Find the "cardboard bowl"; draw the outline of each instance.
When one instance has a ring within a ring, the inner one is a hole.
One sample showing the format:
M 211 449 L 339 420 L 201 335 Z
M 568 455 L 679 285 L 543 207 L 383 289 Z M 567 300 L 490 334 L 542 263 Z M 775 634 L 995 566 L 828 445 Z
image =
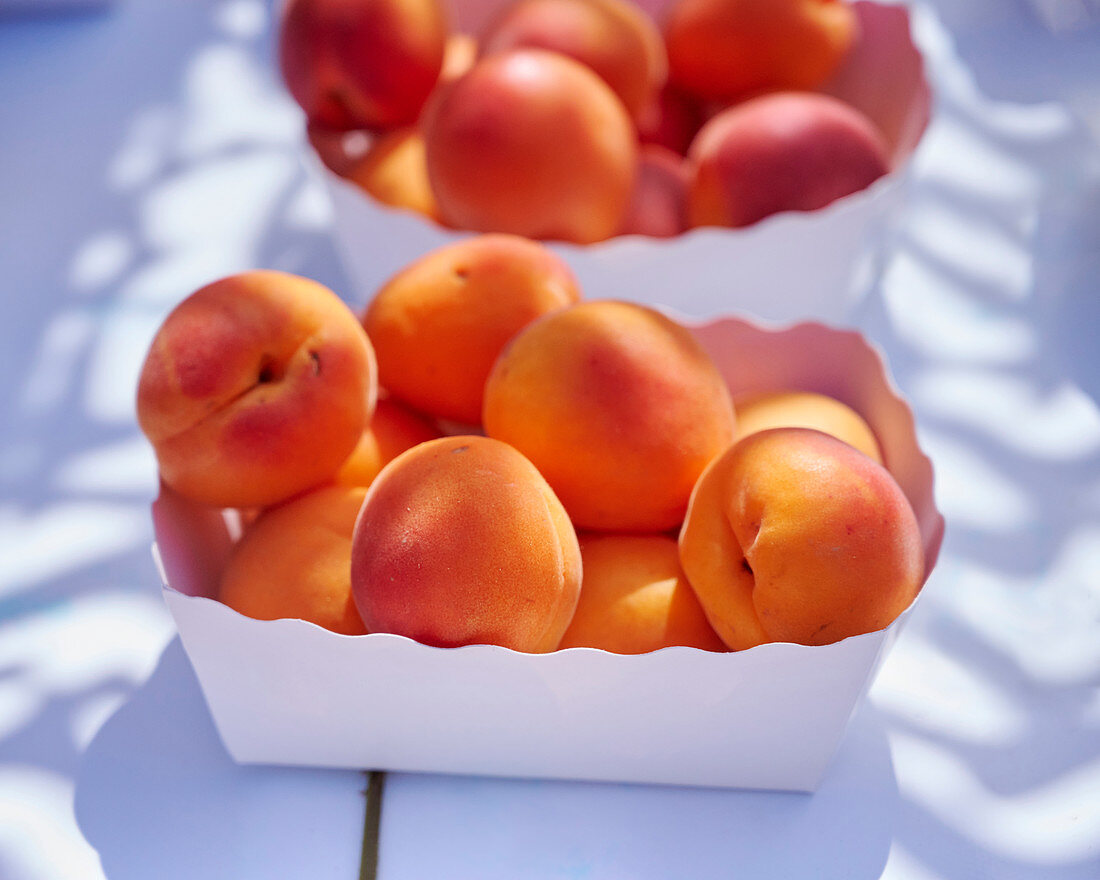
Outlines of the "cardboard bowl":
M 443 650 L 390 634 L 341 636 L 300 620 L 259 621 L 246 618 L 212 598 L 233 541 L 232 522 L 218 511 L 198 507 L 165 490 L 153 506 L 157 554 L 165 584 L 164 593 L 220 734 L 230 754 L 239 762 L 809 791 L 816 789 L 844 732 L 909 611 L 887 628 L 819 648 L 778 642 L 735 653 L 711 653 L 681 646 L 629 657 L 583 647 L 534 656 L 484 644 Z M 834 395 L 861 413 L 878 436 L 886 463 L 916 511 L 926 553 L 926 577 L 935 565 L 944 525 L 934 501 L 932 465 L 917 444 L 912 413 L 891 384 L 879 355 L 859 334 L 810 323 L 774 331 L 737 319 L 723 319 L 693 328 L 736 394 L 787 387 Z
M 860 23 L 860 36 L 844 65 L 823 89 L 862 110 L 879 126 L 891 148 L 892 172 L 872 186 L 815 212 L 782 212 L 745 229 L 697 228 L 669 240 L 630 235 L 587 246 L 556 242 L 550 245 L 571 265 L 588 297 L 627 299 L 651 305 L 667 303 L 687 315 L 702 318 L 742 311 L 770 320 L 785 321 L 812 318 L 843 324 L 873 281 L 886 230 L 904 204 L 913 154 L 930 119 L 931 95 L 921 53 L 912 40 L 908 8 L 862 1 L 854 4 Z M 367 302 L 389 277 L 427 251 L 472 234 L 444 228 L 420 215 L 378 203 L 353 184 L 330 172 L 315 155 L 312 164 L 323 179 L 333 201 L 335 238 L 359 300 Z M 475 33 L 503 0 L 450 0 L 458 27 Z M 640 4 L 658 18 L 669 0 L 649 0 Z

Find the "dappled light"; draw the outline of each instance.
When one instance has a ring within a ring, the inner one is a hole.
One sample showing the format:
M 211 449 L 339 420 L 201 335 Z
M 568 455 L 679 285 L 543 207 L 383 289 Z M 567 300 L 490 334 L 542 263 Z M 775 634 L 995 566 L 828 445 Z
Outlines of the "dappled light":
M 940 561 L 815 800 L 790 795 L 393 775 L 386 790 L 386 877 L 425 877 L 441 870 L 440 853 L 465 860 L 473 876 L 664 878 L 722 876 L 844 877 L 853 880 L 1092 880 L 1100 871 L 1100 473 L 1100 289 L 1100 104 L 1095 103 L 1096 4 L 1091 0 L 932 0 L 916 5 L 938 92 L 934 120 L 917 156 L 906 215 L 891 231 L 877 284 L 857 315 L 860 328 L 884 350 L 896 382 L 915 410 L 921 443 L 936 466 L 936 499 L 948 523 Z M 148 345 L 170 309 L 200 284 L 258 266 L 301 273 L 351 298 L 331 237 L 333 218 L 323 184 L 309 172 L 302 117 L 275 72 L 271 5 L 260 0 L 119 0 L 103 13 L 0 21 L 0 154 L 5 160 L 0 217 L 8 239 L 0 442 L 0 878 L 197 878 L 239 859 L 269 869 L 321 842 L 358 853 L 360 774 L 261 769 L 234 766 L 218 742 L 160 594 L 148 508 L 159 489 L 153 454 L 135 426 L 134 392 Z M 323 835 L 303 830 L 261 856 L 294 799 L 319 815 L 340 816 Z M 223 832 L 222 847 L 194 855 L 174 826 Z M 677 859 L 661 836 L 679 828 L 698 849 Z M 531 829 L 543 814 L 553 817 L 557 834 L 537 840 Z M 90 748 L 78 799 L 79 830 L 72 807 L 82 755 Z M 178 786 L 180 802 L 160 797 L 160 783 Z M 730 840 L 746 849 L 740 864 L 729 860 Z M 454 849 L 424 847 L 429 831 Z M 179 750 L 161 754 L 159 736 Z

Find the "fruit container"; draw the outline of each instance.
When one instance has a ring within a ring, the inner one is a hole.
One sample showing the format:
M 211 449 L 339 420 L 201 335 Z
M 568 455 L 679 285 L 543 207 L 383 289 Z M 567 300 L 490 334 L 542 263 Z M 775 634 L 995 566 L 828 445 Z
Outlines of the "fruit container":
M 628 299 L 645 304 L 666 304 L 699 319 L 740 311 L 778 322 L 811 318 L 845 324 L 875 279 L 889 226 L 905 203 L 913 156 L 930 119 L 931 95 L 922 55 L 912 37 L 909 10 L 904 6 L 856 2 L 860 37 L 841 68 L 821 90 L 853 104 L 879 126 L 891 150 L 891 172 L 868 188 L 813 212 L 782 212 L 741 230 L 705 226 L 666 240 L 629 234 L 588 246 L 557 242 L 551 245 L 571 265 L 588 297 Z M 312 163 L 331 194 L 338 247 L 360 299 L 366 300 L 397 270 L 431 249 L 471 234 L 447 229 L 415 213 L 383 205 L 325 167 L 314 154 Z M 451 0 L 455 24 L 473 33 L 503 0 Z M 658 19 L 669 0 L 650 0 L 639 4 Z
M 619 655 L 583 647 L 536 655 L 483 644 L 443 650 L 390 634 L 339 635 L 302 620 L 262 621 L 246 618 L 212 598 L 236 531 L 233 518 L 194 505 L 165 490 L 153 505 L 157 557 L 165 583 L 164 593 L 226 749 L 238 762 L 804 791 L 816 789 L 848 725 L 912 607 L 887 628 L 818 648 L 776 642 L 729 654 L 676 646 L 641 655 Z M 816 391 L 836 397 L 860 412 L 877 435 L 886 464 L 915 510 L 926 555 L 925 578 L 934 566 L 943 534 L 943 520 L 934 503 L 932 465 L 918 446 L 912 413 L 893 387 L 879 355 L 859 334 L 807 322 L 776 331 L 728 318 L 692 327 L 736 394 L 784 388 Z

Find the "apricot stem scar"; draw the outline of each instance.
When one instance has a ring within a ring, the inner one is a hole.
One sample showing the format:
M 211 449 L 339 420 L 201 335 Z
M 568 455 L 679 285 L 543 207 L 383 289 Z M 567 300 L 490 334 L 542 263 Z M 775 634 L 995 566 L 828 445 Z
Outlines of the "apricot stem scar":
M 266 384 L 272 381 L 276 378 L 276 371 L 274 367 L 274 359 L 268 355 L 264 355 L 261 361 L 257 379 L 257 384 Z

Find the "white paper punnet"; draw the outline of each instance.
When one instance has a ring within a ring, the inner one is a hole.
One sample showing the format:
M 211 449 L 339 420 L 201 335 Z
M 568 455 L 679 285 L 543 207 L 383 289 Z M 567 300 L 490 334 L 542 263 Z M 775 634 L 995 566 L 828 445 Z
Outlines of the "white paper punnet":
M 165 491 L 153 506 L 158 558 L 165 578 L 165 596 L 224 743 L 235 759 L 241 762 L 811 791 L 818 785 L 850 719 L 909 612 L 885 630 L 818 647 L 771 643 L 738 653 L 710 653 L 691 648 L 673 648 L 631 657 L 584 648 L 533 656 L 494 646 L 435 649 L 395 635 L 342 636 L 300 620 L 252 621 L 212 599 L 233 539 L 221 512 L 200 508 Z M 943 521 L 934 504 L 932 466 L 918 446 L 911 412 L 892 386 L 879 356 L 860 335 L 811 323 L 771 331 L 738 319 L 724 319 L 694 328 L 736 394 L 782 388 L 818 391 L 838 397 L 863 415 L 877 435 L 887 464 L 916 511 L 930 572 L 942 539 Z
M 841 69 L 822 90 L 859 108 L 877 124 L 891 148 L 892 172 L 867 189 L 812 212 L 785 212 L 743 229 L 697 228 L 670 240 L 631 235 L 588 246 L 556 242 L 549 245 L 569 263 L 587 297 L 624 299 L 651 305 L 666 304 L 698 319 L 739 311 L 777 322 L 811 318 L 844 324 L 873 280 L 885 233 L 905 201 L 912 155 L 930 119 L 931 95 L 921 54 L 912 39 L 908 9 L 903 6 L 856 2 L 860 37 Z M 366 302 L 393 274 L 429 251 L 473 234 L 441 227 L 415 213 L 382 205 L 317 162 L 313 163 L 323 177 L 334 206 L 336 239 L 359 301 Z M 451 0 L 457 25 L 476 32 L 488 16 L 506 0 Z M 668 0 L 652 0 L 639 4 L 658 17 Z

